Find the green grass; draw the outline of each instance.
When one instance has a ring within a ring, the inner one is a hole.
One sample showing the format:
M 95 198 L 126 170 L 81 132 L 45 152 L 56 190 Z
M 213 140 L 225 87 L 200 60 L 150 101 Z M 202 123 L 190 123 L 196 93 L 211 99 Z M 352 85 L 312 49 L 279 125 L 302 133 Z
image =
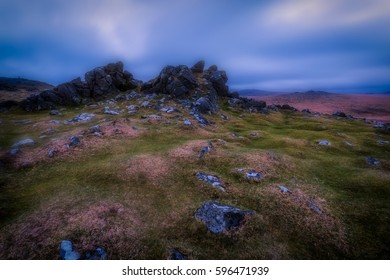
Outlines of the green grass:
M 308 118 L 299 113 L 242 114 L 228 110 L 226 106 L 222 107 L 229 120 L 224 122 L 218 115 L 208 116 L 217 124 L 204 128 L 197 127 L 187 128 L 180 124 L 182 118 L 191 118 L 187 113 L 179 120 L 172 115 L 164 115 L 166 122 L 148 123 L 140 119 L 141 115 L 154 112 L 147 108 L 131 118 L 127 126 L 138 126 L 140 133 L 131 137 L 121 135 L 103 138 L 103 142 L 94 146 L 85 145 L 51 159 L 44 157 L 29 168 L 9 167 L 1 169 L 0 192 L 0 259 L 58 259 L 58 247 L 61 239 L 71 239 L 80 253 L 103 245 L 111 259 L 165 259 L 172 248 L 178 248 L 192 259 L 389 259 L 390 150 L 388 145 L 380 146 L 376 144 L 376 139 L 390 140 L 389 134 L 377 135 L 375 130 L 360 121 L 346 121 L 324 116 Z M 106 115 L 99 114 L 97 109 L 86 111 L 98 113 L 91 122 L 56 126 L 54 135 L 44 138 L 39 138 L 47 127 L 33 125 L 51 119 L 67 120 L 84 111 L 78 108 L 65 110 L 62 117 L 51 117 L 45 112 L 31 114 L 17 111 L 2 114 L 0 145 L 6 148 L 23 136 L 29 135 L 38 141 L 35 147 L 23 149 L 22 157 L 52 142 L 51 138 L 60 138 L 96 124 L 106 125 L 110 123 Z M 215 235 L 208 232 L 204 224 L 194 219 L 194 212 L 205 201 L 216 200 L 245 209 L 253 209 L 256 213 L 241 229 L 227 234 Z M 196 179 L 194 175 L 198 170 L 219 176 L 224 182 L 228 193 L 223 193 Z M 256 183 L 248 181 L 234 170 L 242 166 L 264 172 L 266 178 Z M 226 142 L 213 141 L 215 148 L 200 162 L 198 158 L 202 145 L 218 138 Z M 382 162 L 380 167 L 369 167 L 364 158 L 369 155 L 379 158 Z M 316 213 L 306 204 L 308 199 L 314 200 L 324 212 L 321 216 Z M 291 196 L 279 193 L 277 184 L 284 184 L 294 192 Z M 188 153 L 176 157 L 173 151 L 188 144 Z M 317 141 L 327 139 L 333 144 L 328 147 L 318 146 Z M 31 119 L 33 124 L 14 124 L 17 119 Z M 234 132 L 244 138 L 236 138 L 230 135 Z M 249 136 L 250 132 L 258 132 L 256 137 Z M 120 115 L 110 118 L 121 120 Z M 84 137 L 82 142 L 94 138 Z M 352 147 L 346 145 L 345 141 L 352 143 Z

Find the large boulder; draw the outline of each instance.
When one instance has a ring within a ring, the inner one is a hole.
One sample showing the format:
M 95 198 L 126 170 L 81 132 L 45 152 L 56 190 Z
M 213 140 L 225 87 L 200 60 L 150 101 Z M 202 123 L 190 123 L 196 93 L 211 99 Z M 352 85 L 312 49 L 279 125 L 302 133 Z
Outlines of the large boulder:
M 195 214 L 195 218 L 205 223 L 209 231 L 213 233 L 218 234 L 226 232 L 241 226 L 245 220 L 247 216 L 254 214 L 256 212 L 249 210 L 242 210 L 238 208 L 232 206 L 220 204 L 219 202 L 213 201 L 203 203 L 201 207 L 197 209 Z
M 201 113 L 213 113 L 217 110 L 216 103 L 211 101 L 210 98 L 206 97 L 201 97 L 195 101 L 195 108 Z
M 198 83 L 194 76 L 192 72 L 188 67 L 183 65 L 177 66 L 167 66 L 163 68 L 158 77 L 151 81 L 143 85 L 142 89 L 148 93 L 157 93 L 168 94 L 174 97 L 183 97 L 187 95 L 198 86 Z
M 226 84 L 228 79 L 225 71 L 214 71 L 209 74 L 207 78 L 211 83 L 213 87 L 219 96 L 228 96 L 229 90 L 227 85 Z
M 205 61 L 204 60 L 200 60 L 191 67 L 191 71 L 194 73 L 203 73 L 205 65 Z

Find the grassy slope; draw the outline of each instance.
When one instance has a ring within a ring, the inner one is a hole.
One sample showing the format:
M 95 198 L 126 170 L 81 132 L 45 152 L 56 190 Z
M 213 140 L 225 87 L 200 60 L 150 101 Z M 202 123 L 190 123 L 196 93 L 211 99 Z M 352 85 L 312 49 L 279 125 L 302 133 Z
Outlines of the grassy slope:
M 2 170 L 0 184 L 0 212 L 1 216 L 0 243 L 0 259 L 57 259 L 60 240 L 71 239 L 80 253 L 103 245 L 111 259 L 165 259 L 170 248 L 177 248 L 194 259 L 322 259 L 389 258 L 390 213 L 388 204 L 390 197 L 390 145 L 378 146 L 376 139 L 390 140 L 389 134 L 378 136 L 375 130 L 360 121 L 339 120 L 329 117 L 308 117 L 299 113 L 243 114 L 223 108 L 230 120 L 224 121 L 217 115 L 208 117 L 217 123 L 204 129 L 195 125 L 189 129 L 181 125 L 181 118 L 166 114 L 163 121 L 149 123 L 140 119 L 140 115 L 153 111 L 144 108 L 123 126 L 138 126 L 139 133 L 131 137 L 121 134 L 105 137 L 95 144 L 93 135 L 82 137 L 83 145 L 50 159 L 44 156 L 30 167 Z M 107 115 L 99 114 L 89 123 L 62 125 L 47 125 L 47 121 L 54 118 L 64 120 L 84 111 L 96 112 L 96 109 L 66 109 L 63 117 L 50 117 L 46 112 L 31 114 L 19 112 L 1 114 L 0 146 L 7 147 L 20 138 L 30 136 L 38 141 L 36 148 L 23 148 L 22 158 L 40 147 L 50 147 L 51 138 L 64 138 L 95 124 L 110 125 Z M 192 217 L 203 201 L 216 200 L 245 209 L 255 210 L 256 214 L 238 231 L 222 235 L 214 235 L 208 232 L 203 224 Z M 203 171 L 220 176 L 224 181 L 228 193 L 223 193 L 197 180 L 193 173 L 197 171 Z M 260 183 L 248 182 L 234 170 L 241 167 L 262 171 L 266 176 Z M 214 148 L 204 161 L 198 161 L 199 150 L 211 140 Z M 368 167 L 364 158 L 369 154 L 382 160 L 381 167 Z M 278 192 L 277 184 L 284 184 L 293 191 L 292 196 Z M 321 216 L 307 205 L 310 198 L 324 211 Z M 38 138 L 50 126 L 57 130 L 48 138 Z M 328 147 L 317 146 L 316 140 L 329 139 L 333 144 Z M 14 124 L 17 119 L 32 119 L 32 124 Z M 232 137 L 232 131 L 244 138 Z M 111 115 L 110 120 L 121 118 Z M 249 136 L 255 131 L 258 136 Z

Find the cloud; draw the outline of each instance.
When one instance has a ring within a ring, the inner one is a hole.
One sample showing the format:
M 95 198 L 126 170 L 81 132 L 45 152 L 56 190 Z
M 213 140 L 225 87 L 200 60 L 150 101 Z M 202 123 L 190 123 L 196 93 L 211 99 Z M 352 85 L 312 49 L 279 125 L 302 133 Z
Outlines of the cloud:
M 54 83 L 63 82 L 92 68 L 112 61 L 123 60 L 127 68 L 138 78 L 147 80 L 157 75 L 165 64 L 191 64 L 200 59 L 205 59 L 207 63 L 216 64 L 227 71 L 231 85 L 242 85 L 255 84 L 269 86 L 277 80 L 286 85 L 318 84 L 322 81 L 341 85 L 337 78 L 356 69 L 390 69 L 390 38 L 386 33 L 390 26 L 390 2 L 383 0 L 364 1 L 360 0 L 299 0 L 251 1 L 239 2 L 231 0 L 189 0 L 185 1 L 173 0 L 87 0 L 83 1 L 37 0 L 33 2 L 25 0 L 0 1 L 0 75 L 18 75 L 22 73 L 27 77 L 36 77 Z M 374 82 L 385 85 L 389 79 L 380 75 L 380 80 L 368 74 Z M 359 82 L 349 78 L 350 82 Z

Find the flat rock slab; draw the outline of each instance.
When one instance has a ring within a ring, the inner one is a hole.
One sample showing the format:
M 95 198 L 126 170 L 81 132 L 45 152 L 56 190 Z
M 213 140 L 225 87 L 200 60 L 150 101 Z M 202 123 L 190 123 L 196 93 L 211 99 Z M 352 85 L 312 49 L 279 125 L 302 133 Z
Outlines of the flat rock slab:
M 257 182 L 264 178 L 263 173 L 252 170 L 248 170 L 245 168 L 239 168 L 236 170 L 240 173 L 244 173 L 245 174 L 245 178 L 249 181 L 255 181 Z
M 215 234 L 220 234 L 240 227 L 243 223 L 248 215 L 253 215 L 255 212 L 251 210 L 242 210 L 233 206 L 225 205 L 215 201 L 211 201 L 203 203 L 201 207 L 196 210 L 195 214 L 195 218 L 205 223 L 209 231 Z
M 331 144 L 331 142 L 327 140 L 321 140 L 317 143 L 320 145 L 325 146 L 330 146 Z
M 33 139 L 27 138 L 28 139 L 24 139 L 12 145 L 12 148 L 17 148 L 25 146 L 30 146 L 35 144 L 35 141 Z

